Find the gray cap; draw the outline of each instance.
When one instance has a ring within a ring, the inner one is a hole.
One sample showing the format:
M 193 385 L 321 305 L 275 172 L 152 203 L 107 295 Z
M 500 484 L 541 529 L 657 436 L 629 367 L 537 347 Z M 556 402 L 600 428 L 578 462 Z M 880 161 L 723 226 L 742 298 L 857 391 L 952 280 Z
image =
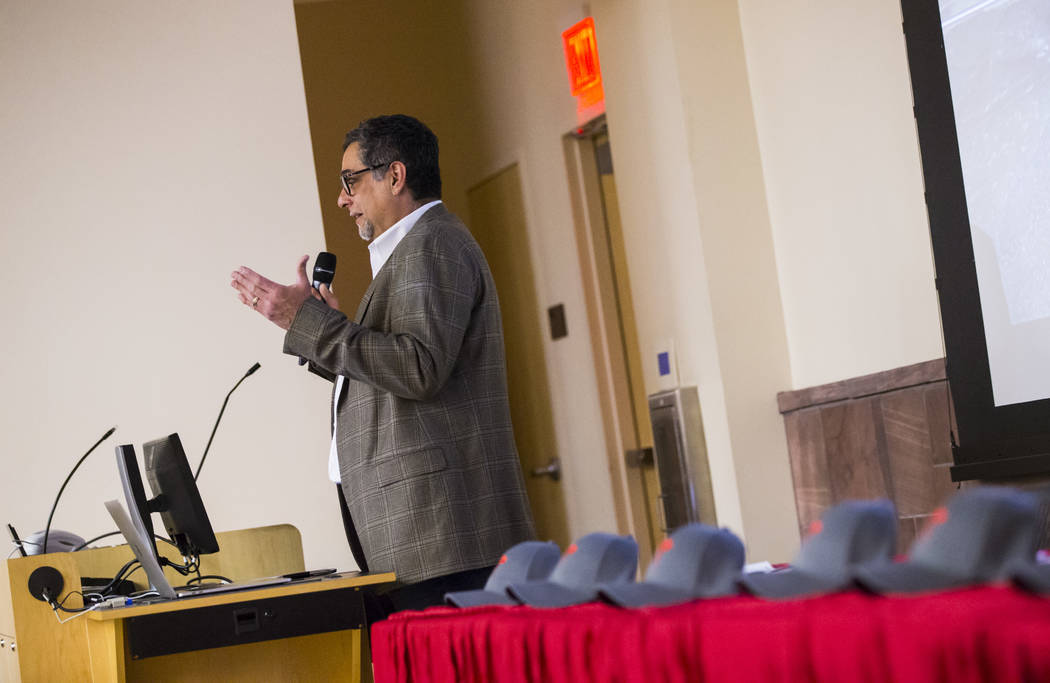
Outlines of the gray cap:
M 548 580 L 514 583 L 507 587 L 507 594 L 521 603 L 538 607 L 561 607 L 595 601 L 598 597 L 598 585 L 605 583 L 631 580 L 637 571 L 638 551 L 637 543 L 632 537 L 603 533 L 593 533 L 580 538 L 568 548 L 551 573 Z
M 1028 591 L 1041 594 L 1050 594 L 1050 564 L 1041 564 L 1031 561 L 1015 562 L 1011 567 L 1010 572 L 1015 583 Z
M 612 603 L 625 607 L 660 606 L 680 603 L 699 598 L 715 597 L 737 593 L 736 584 L 743 565 L 745 552 L 742 542 L 731 531 L 693 522 L 678 529 L 662 543 L 642 582 L 623 582 L 602 584 L 599 591 L 602 598 Z
M 964 490 L 956 494 L 948 503 L 946 508 L 935 513 L 935 526 L 927 531 L 914 545 L 906 562 L 886 563 L 859 568 L 856 574 L 857 583 L 872 591 L 880 593 L 909 593 L 941 590 L 1007 579 L 1018 562 L 1031 562 L 1036 552 L 1038 524 L 1036 499 L 1032 495 L 1010 488 L 988 486 Z
M 519 604 L 507 595 L 506 588 L 511 583 L 542 580 L 547 578 L 557 563 L 560 555 L 560 550 L 554 542 L 527 541 L 515 545 L 504 553 L 488 578 L 483 589 L 446 593 L 444 597 L 447 604 L 462 607 L 469 607 L 485 605 L 514 605 Z
M 744 590 L 763 597 L 780 599 L 835 592 L 853 587 L 852 579 L 856 568 L 870 563 L 890 560 L 896 544 L 897 520 L 893 504 L 885 499 L 873 501 L 847 501 L 836 505 L 825 511 L 813 534 L 805 539 L 791 567 L 766 574 L 749 574 L 741 578 L 740 585 Z

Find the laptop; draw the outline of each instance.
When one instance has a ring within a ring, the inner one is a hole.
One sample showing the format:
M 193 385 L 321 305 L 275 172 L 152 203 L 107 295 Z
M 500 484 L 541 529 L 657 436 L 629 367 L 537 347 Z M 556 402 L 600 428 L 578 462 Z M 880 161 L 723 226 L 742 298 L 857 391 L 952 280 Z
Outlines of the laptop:
M 105 501 L 105 507 L 128 543 L 146 573 L 152 589 L 156 591 L 161 598 L 174 599 L 283 584 L 291 581 L 290 577 L 278 576 L 255 579 L 250 581 L 182 587 L 175 589 L 164 574 L 159 562 L 154 554 L 152 546 L 136 528 L 123 505 L 117 500 Z

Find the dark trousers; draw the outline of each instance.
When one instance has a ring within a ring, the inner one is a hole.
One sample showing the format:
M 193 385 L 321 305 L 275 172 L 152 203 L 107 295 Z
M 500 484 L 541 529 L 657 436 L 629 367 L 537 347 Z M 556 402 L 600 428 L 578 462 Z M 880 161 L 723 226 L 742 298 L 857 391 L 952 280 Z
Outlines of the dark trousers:
M 395 612 L 405 610 L 420 610 L 430 607 L 444 604 L 444 593 L 483 588 L 494 567 L 485 567 L 432 578 L 413 584 L 394 584 L 388 587 L 379 587 L 374 591 L 365 591 L 363 595 L 367 620 L 369 625 L 385 618 Z M 345 534 L 355 560 L 363 573 L 369 571 L 361 544 L 351 517 L 341 485 L 336 484 Z

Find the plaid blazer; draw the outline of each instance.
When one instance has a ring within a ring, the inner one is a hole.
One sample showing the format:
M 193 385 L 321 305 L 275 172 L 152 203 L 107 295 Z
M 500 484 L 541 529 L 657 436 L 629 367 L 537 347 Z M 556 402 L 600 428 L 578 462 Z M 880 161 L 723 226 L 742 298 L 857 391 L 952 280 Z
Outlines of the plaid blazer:
M 285 337 L 284 352 L 309 359 L 315 372 L 332 380 L 338 374 L 348 378 L 337 408 L 337 446 L 343 492 L 371 572 L 394 571 L 401 583 L 412 583 L 455 572 L 495 565 L 504 550 L 535 535 L 513 436 L 508 401 L 502 327 L 496 290 L 483 252 L 463 224 L 440 204 L 428 210 L 397 246 L 364 295 L 353 321 L 311 297 L 303 304 Z

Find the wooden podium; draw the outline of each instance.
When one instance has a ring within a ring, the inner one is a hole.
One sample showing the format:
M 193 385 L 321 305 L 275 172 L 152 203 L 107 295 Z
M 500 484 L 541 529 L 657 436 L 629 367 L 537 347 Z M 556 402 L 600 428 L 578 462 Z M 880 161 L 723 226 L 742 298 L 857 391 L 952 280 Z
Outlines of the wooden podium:
M 0 639 L 8 619 L 13 621 L 20 681 L 226 681 L 293 680 L 359 681 L 370 665 L 362 646 L 361 629 L 364 625 L 361 587 L 393 581 L 393 573 L 337 577 L 119 608 L 100 608 L 61 625 L 49 605 L 30 596 L 27 586 L 29 576 L 38 566 L 52 566 L 64 576 L 63 598 L 71 591 L 80 590 L 81 577 L 112 577 L 133 555 L 127 545 L 10 559 L 0 570 L 0 595 Z M 243 580 L 304 570 L 300 533 L 290 524 L 216 534 L 221 552 L 201 557 L 201 572 Z M 186 579 L 166 568 L 173 585 L 184 583 Z M 83 606 L 78 594 L 65 601 L 68 607 Z M 8 669 L 0 668 L 0 681 L 15 680 Z M 58 612 L 62 620 L 74 615 Z M 9 599 L 11 614 L 4 615 Z

